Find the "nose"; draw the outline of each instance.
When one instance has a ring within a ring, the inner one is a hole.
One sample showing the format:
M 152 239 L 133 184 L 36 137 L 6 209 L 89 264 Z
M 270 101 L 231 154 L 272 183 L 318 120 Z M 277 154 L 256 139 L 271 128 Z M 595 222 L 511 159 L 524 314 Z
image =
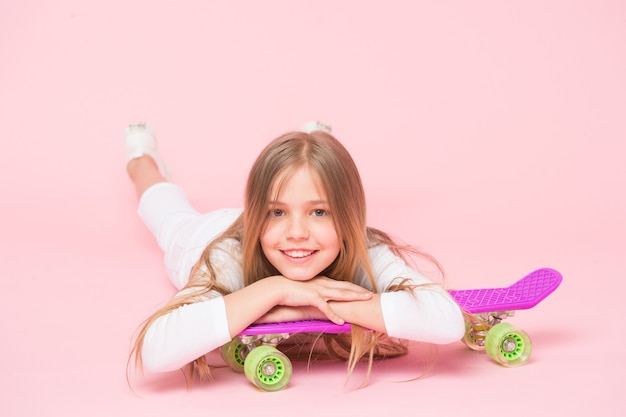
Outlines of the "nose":
M 309 232 L 306 220 L 300 216 L 294 216 L 289 220 L 286 233 L 286 237 L 291 240 L 306 240 L 309 236 Z

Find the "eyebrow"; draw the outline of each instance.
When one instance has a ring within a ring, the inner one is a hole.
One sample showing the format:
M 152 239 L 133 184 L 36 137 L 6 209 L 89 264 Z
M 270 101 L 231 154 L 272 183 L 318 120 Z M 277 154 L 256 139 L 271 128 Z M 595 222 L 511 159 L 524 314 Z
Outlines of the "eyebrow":
M 305 203 L 311 205 L 322 204 L 326 205 L 329 203 L 325 200 L 310 200 Z M 279 201 L 274 200 L 270 200 L 268 203 L 268 205 L 287 205 L 286 203 Z

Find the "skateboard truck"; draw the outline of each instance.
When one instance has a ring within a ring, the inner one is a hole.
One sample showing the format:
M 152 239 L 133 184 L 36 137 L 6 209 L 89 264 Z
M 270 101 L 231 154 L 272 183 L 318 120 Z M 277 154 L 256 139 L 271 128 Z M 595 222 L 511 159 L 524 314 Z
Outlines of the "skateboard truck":
M 485 346 L 485 339 L 490 329 L 505 319 L 511 317 L 515 316 L 515 311 L 501 311 L 485 314 L 487 313 L 479 313 L 466 318 L 466 332 L 463 341 L 468 347 L 474 350 L 482 350 Z

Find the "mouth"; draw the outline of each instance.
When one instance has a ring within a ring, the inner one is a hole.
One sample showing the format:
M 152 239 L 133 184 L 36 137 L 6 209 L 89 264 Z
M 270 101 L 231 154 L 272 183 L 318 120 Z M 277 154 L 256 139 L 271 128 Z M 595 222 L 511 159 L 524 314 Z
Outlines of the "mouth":
M 318 251 L 312 250 L 283 250 L 282 253 L 291 258 L 296 259 L 301 259 L 306 258 L 312 255 Z

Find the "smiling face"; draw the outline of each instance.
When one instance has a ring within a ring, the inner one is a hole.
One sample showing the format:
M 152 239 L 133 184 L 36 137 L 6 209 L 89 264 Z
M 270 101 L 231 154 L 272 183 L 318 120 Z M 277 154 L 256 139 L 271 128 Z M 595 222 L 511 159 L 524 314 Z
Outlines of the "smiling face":
M 317 276 L 337 258 L 341 245 L 332 217 L 326 195 L 317 178 L 307 166 L 302 166 L 281 182 L 277 180 L 272 189 L 270 203 L 267 209 L 269 220 L 260 240 L 263 252 L 270 263 L 286 278 L 299 281 L 305 281 Z M 282 183 L 277 191 L 278 183 Z

